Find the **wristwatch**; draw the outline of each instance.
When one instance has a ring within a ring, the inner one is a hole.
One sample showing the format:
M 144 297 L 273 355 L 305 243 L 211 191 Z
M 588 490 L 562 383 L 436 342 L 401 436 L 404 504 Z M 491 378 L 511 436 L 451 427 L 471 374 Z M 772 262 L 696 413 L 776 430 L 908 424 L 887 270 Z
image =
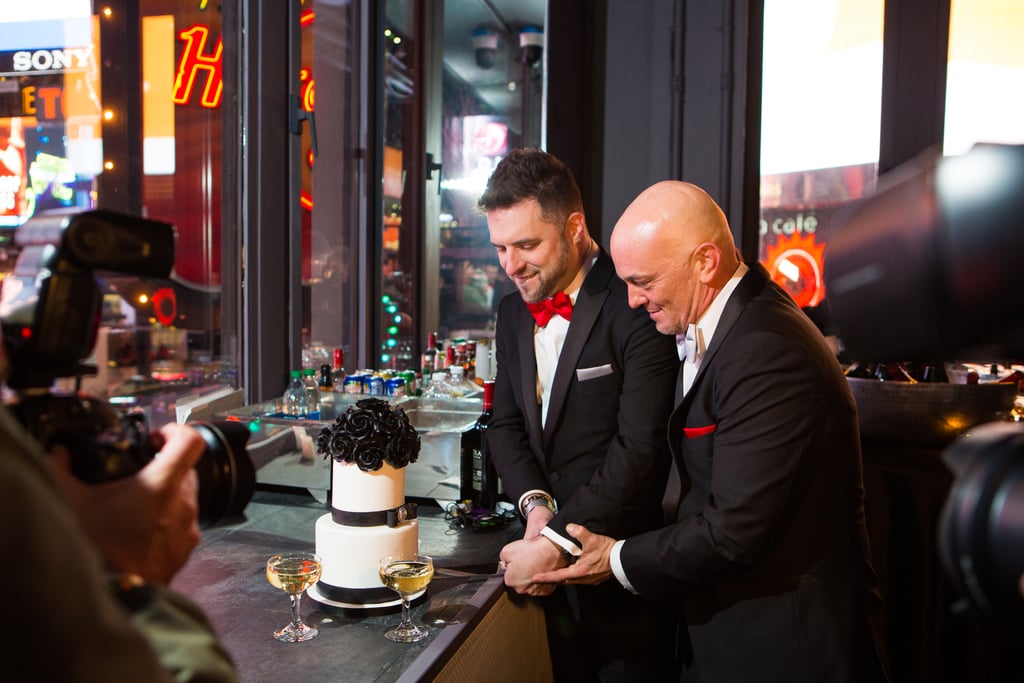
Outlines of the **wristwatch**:
M 521 511 L 524 518 L 528 518 L 531 511 L 535 508 L 542 505 L 550 509 L 553 514 L 557 512 L 557 507 L 554 500 L 549 494 L 538 492 L 529 495 L 521 502 Z

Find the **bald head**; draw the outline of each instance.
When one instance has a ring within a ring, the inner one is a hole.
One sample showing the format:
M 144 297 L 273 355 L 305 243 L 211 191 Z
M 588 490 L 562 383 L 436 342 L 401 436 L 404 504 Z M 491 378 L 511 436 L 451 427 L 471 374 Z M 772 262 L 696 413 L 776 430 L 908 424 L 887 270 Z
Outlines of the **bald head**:
M 610 239 L 610 249 L 619 276 L 630 285 L 630 304 L 636 307 L 643 305 L 655 320 L 659 330 L 667 334 L 679 334 L 689 323 L 696 322 L 739 265 L 739 257 L 724 213 L 707 193 L 695 185 L 680 181 L 662 181 L 646 189 L 629 205 L 616 224 Z
M 725 216 L 713 199 L 702 189 L 690 183 L 679 181 L 663 181 L 651 186 L 639 194 L 627 208 L 616 224 L 611 239 L 611 247 L 614 253 L 616 243 L 656 243 L 658 250 L 680 254 L 683 248 L 688 251 L 702 242 L 710 242 L 719 247 L 724 253 L 734 254 L 735 247 Z

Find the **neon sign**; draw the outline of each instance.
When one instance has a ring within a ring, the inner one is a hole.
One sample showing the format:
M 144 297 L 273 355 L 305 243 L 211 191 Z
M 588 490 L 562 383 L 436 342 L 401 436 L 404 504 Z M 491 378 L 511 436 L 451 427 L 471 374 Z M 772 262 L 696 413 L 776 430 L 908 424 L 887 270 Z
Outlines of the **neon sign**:
M 173 94 L 173 102 L 178 105 L 187 105 L 191 102 L 197 79 L 201 72 L 206 72 L 206 82 L 198 104 L 205 108 L 216 108 L 220 106 L 223 92 L 222 63 L 223 39 L 218 38 L 212 52 L 207 53 L 207 42 L 210 37 L 209 25 L 195 24 L 179 33 L 178 37 L 185 45 L 177 66 Z M 310 68 L 302 67 L 299 73 L 301 88 L 301 107 L 306 111 L 313 112 L 315 103 L 315 82 Z M 315 18 L 314 10 L 308 9 L 301 12 L 300 23 L 303 28 L 311 25 Z M 312 199 L 309 192 L 303 190 L 300 201 L 302 208 L 312 210 Z M 306 157 L 306 163 L 312 169 L 313 159 L 311 150 Z
M 209 27 L 197 24 L 180 32 L 178 37 L 185 42 L 185 48 L 180 59 L 175 79 L 173 98 L 174 103 L 181 105 L 187 104 L 191 99 L 196 79 L 201 71 L 207 71 L 206 84 L 200 99 L 200 106 L 207 108 L 217 108 L 220 104 L 223 90 L 222 67 L 222 39 L 218 38 L 212 54 L 205 54 L 207 40 L 209 36 Z
M 824 299 L 825 288 L 822 276 L 825 244 L 816 242 L 813 234 L 802 235 L 792 234 L 782 238 L 774 245 L 768 246 L 767 255 L 763 262 L 774 281 L 786 290 L 800 307 L 816 306 Z
M 200 105 L 206 108 L 216 108 L 220 106 L 223 90 L 222 67 L 222 56 L 223 46 L 222 39 L 218 38 L 212 53 L 206 54 L 206 45 L 210 32 L 209 25 L 196 24 L 180 32 L 177 37 L 186 43 L 176 70 L 173 100 L 178 105 L 187 105 L 191 100 L 197 77 L 201 71 L 207 72 L 206 84 L 200 99 Z M 307 111 L 313 111 L 314 101 L 314 83 L 310 69 L 304 67 L 300 71 L 300 80 L 302 84 L 302 106 Z M 301 12 L 300 23 L 302 27 L 310 26 L 315 18 L 314 10 L 308 9 Z

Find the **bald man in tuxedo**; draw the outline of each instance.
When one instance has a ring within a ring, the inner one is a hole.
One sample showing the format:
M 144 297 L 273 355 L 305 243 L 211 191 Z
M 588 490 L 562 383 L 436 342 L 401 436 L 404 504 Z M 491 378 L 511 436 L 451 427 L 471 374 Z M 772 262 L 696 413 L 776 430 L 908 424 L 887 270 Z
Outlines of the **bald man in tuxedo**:
M 819 331 L 759 264 L 743 264 L 721 210 L 703 190 L 687 182 L 665 181 L 648 188 L 635 199 L 615 225 L 610 244 L 618 275 L 628 284 L 630 306 L 646 311 L 661 333 L 680 338 L 682 362 L 677 402 L 668 423 L 669 441 L 681 485 L 668 497 L 670 522 L 660 530 L 621 535 L 596 532 L 584 522 L 565 529 L 585 550 L 574 566 L 533 576 L 539 582 L 597 585 L 607 580 L 649 598 L 671 600 L 677 605 L 685 682 L 787 681 L 856 682 L 886 680 L 887 663 L 883 635 L 883 606 L 871 560 L 863 507 L 862 463 L 855 403 L 838 362 Z

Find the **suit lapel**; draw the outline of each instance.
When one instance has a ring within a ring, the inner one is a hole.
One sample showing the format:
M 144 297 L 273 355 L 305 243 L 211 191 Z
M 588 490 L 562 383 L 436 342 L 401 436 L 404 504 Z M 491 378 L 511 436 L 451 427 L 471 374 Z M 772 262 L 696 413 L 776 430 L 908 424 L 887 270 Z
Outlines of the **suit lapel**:
M 573 309 L 572 317 L 562 349 L 560 353 L 553 380 L 544 432 L 544 442 L 546 451 L 550 440 L 565 408 L 566 400 L 580 356 L 587 342 L 608 294 L 607 283 L 614 272 L 611 260 L 602 248 L 596 261 L 582 284 Z
M 542 435 L 540 407 L 537 402 L 537 365 L 534 341 L 534 320 L 525 305 L 521 303 L 519 314 L 520 320 L 518 326 L 517 342 L 519 346 L 520 370 L 520 380 L 524 405 L 524 414 L 530 435 L 540 444 Z
M 727 302 L 714 333 L 711 343 L 705 352 L 691 388 L 690 396 L 694 394 L 694 389 L 698 384 L 713 360 L 718 350 L 747 305 L 764 287 L 768 281 L 767 271 L 759 263 L 755 263 L 741 280 Z
M 757 262 L 750 269 L 740 282 L 727 303 L 714 334 L 712 341 L 702 359 L 700 368 L 687 395 L 681 397 L 682 377 L 682 363 L 677 381 L 677 403 L 669 419 L 667 429 L 669 446 L 675 469 L 671 476 L 676 480 L 669 483 L 663 502 L 663 506 L 667 520 L 674 520 L 679 504 L 689 489 L 689 480 L 685 470 L 681 451 L 683 432 L 687 415 L 696 395 L 700 390 L 701 381 L 722 344 L 746 307 L 755 296 L 762 291 L 770 280 L 767 271 Z

